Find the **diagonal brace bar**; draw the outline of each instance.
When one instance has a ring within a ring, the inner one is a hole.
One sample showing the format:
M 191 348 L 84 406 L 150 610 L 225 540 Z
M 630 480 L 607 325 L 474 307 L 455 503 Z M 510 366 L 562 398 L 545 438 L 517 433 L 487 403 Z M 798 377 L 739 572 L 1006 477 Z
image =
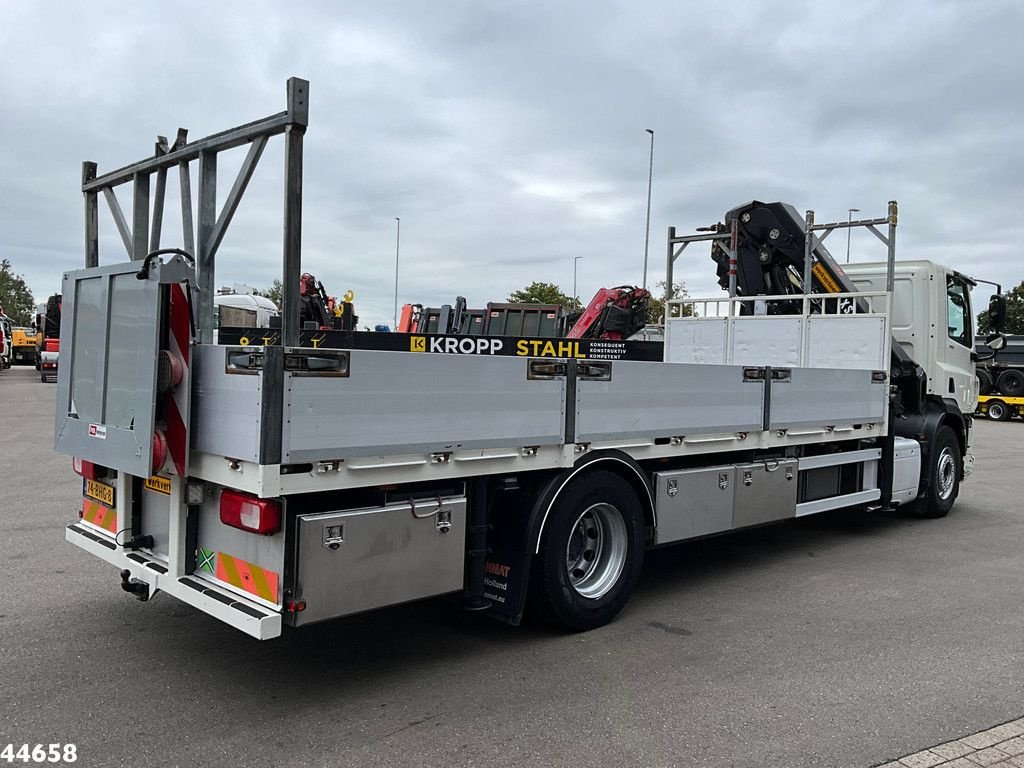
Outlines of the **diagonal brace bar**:
M 258 163 L 269 140 L 269 136 L 263 135 L 254 140 L 243 163 L 210 235 L 210 241 L 205 245 L 204 252 L 212 259 L 216 253 Z
M 865 225 L 867 229 L 873 233 L 884 245 L 889 246 L 889 239 L 878 230 L 875 226 L 871 225 Z
M 103 187 L 102 190 L 109 207 L 115 223 L 130 259 L 132 256 L 132 234 L 129 228 L 123 212 L 120 206 L 115 193 L 111 187 Z

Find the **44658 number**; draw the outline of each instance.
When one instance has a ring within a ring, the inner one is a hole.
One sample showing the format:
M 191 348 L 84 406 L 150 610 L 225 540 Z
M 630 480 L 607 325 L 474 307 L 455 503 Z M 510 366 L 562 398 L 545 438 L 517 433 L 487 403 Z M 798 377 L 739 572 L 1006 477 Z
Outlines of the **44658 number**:
M 76 744 L 61 744 L 37 744 L 33 746 L 26 744 L 19 745 L 7 744 L 0 752 L 0 760 L 10 763 L 17 761 L 24 763 L 74 763 L 78 757 Z

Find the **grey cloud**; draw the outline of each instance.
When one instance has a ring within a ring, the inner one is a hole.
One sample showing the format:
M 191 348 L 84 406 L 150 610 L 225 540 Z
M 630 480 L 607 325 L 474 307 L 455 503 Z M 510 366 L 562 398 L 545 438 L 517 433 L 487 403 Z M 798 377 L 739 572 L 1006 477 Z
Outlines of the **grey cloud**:
M 307 138 L 303 263 L 337 293 L 353 288 L 364 323 L 391 322 L 395 215 L 402 218 L 401 300 L 439 304 L 462 294 L 478 305 L 537 279 L 571 286 L 573 257 L 580 254 L 580 293 L 641 278 L 649 126 L 656 130 L 650 281 L 661 279 L 666 227 L 707 225 L 742 200 L 776 198 L 816 210 L 819 220 L 842 219 L 851 205 L 880 216 L 890 198 L 901 200 L 900 257 L 936 259 L 979 276 L 1014 285 L 1024 277 L 1017 254 L 1023 109 L 1017 96 L 1024 58 L 1016 38 L 1024 13 L 1015 2 L 799 3 L 489 3 L 446 3 L 177 4 L 174 14 L 149 4 L 5 4 L 0 7 L 0 104 L 0 246 L 40 299 L 56 288 L 60 272 L 82 264 L 80 161 L 91 158 L 107 171 L 148 154 L 155 136 L 185 125 L 194 138 L 282 109 L 285 78 L 294 74 L 311 80 L 311 124 Z M 217 281 L 266 285 L 280 272 L 281 152 L 271 145 L 221 250 Z M 692 294 L 717 292 L 708 254 L 691 250 L 679 267 Z M 123 250 L 108 218 L 102 220 L 104 259 L 122 258 Z M 870 234 L 852 237 L 856 258 L 881 257 Z M 241 156 L 222 162 L 221 196 Z M 170 240 L 179 220 L 169 204 L 166 229 Z

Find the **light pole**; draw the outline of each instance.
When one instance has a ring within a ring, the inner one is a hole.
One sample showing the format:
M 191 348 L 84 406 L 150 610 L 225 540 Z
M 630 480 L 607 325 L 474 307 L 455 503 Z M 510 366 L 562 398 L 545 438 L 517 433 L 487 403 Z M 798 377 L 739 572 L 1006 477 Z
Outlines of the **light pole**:
M 394 313 L 392 330 L 397 332 L 398 304 L 398 291 L 399 269 L 400 228 L 400 217 L 395 217 L 396 223 L 396 249 L 395 272 L 394 305 Z
M 852 228 L 848 226 L 847 230 L 847 246 L 846 263 L 849 263 L 850 259 L 850 240 Z M 860 212 L 860 209 L 854 208 L 848 208 L 848 225 L 852 222 L 852 213 L 856 212 Z
M 649 243 L 650 221 L 651 198 L 653 174 L 654 129 L 644 129 L 650 136 L 650 149 L 649 172 L 647 196 L 646 222 L 645 231 L 645 242 L 643 272 L 642 286 L 646 291 L 647 285 L 647 272 Z
M 582 255 L 574 257 L 573 270 L 573 298 L 578 304 L 577 287 L 577 265 L 578 261 L 582 259 Z

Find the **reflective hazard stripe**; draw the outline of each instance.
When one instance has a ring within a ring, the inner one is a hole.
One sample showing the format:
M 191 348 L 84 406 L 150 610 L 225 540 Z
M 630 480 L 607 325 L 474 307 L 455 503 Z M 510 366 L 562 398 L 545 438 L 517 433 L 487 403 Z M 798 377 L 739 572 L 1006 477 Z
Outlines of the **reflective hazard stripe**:
M 116 534 L 117 519 L 116 518 L 116 511 L 97 502 L 87 499 L 83 499 L 82 518 L 83 520 L 112 534 Z
M 169 352 L 180 360 L 185 371 L 182 385 L 173 388 L 167 397 L 167 427 L 166 436 L 168 449 L 176 474 L 180 477 L 185 475 L 187 467 L 188 442 L 186 421 L 189 411 L 189 385 L 188 369 L 190 362 L 190 349 L 192 337 L 190 318 L 191 311 L 188 297 L 181 284 L 174 284 L 170 286 L 169 341 Z
M 238 558 L 233 557 L 222 552 L 216 552 L 216 577 L 225 582 L 246 591 L 272 603 L 278 603 L 278 574 Z

